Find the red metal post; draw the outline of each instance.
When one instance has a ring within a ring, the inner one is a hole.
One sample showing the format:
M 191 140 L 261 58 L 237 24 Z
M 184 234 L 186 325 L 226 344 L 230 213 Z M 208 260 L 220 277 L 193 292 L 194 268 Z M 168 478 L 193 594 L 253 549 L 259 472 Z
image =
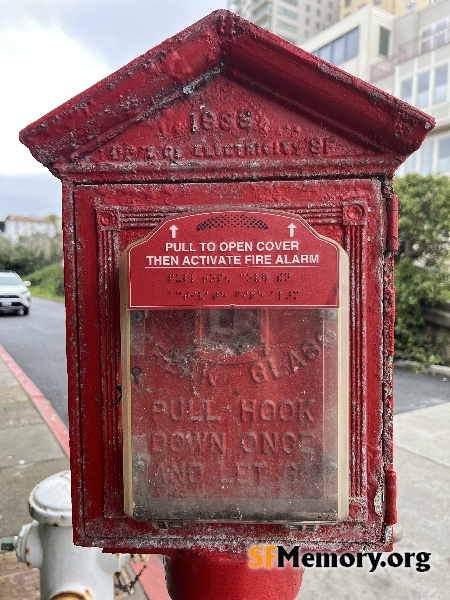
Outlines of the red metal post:
M 248 566 L 249 560 L 247 555 L 206 551 L 202 552 L 194 551 L 180 551 L 173 554 L 166 567 L 168 592 L 173 600 L 241 600 L 271 600 L 278 598 L 285 600 L 294 600 L 300 589 L 303 573 L 303 568 L 293 568 L 289 566 L 281 568 L 274 567 L 270 569 L 262 568 L 253 569 Z

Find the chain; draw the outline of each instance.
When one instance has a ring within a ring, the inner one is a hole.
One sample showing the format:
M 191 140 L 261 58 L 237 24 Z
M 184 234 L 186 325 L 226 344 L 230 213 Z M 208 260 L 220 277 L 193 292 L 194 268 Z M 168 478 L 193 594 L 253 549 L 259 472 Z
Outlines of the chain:
M 120 572 L 116 572 L 115 574 L 117 581 L 114 585 L 115 589 L 125 592 L 130 596 L 134 593 L 134 587 L 138 582 L 142 574 L 147 567 L 148 558 L 147 558 L 142 568 L 138 574 L 128 583 L 122 583 L 120 575 Z

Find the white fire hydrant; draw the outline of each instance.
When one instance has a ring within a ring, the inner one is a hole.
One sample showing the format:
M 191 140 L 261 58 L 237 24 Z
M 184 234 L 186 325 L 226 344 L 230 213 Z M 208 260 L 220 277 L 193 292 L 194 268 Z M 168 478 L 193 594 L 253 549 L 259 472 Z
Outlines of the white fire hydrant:
M 130 559 L 130 555 L 102 553 L 101 547 L 88 548 L 74 546 L 72 539 L 72 511 L 70 485 L 70 471 L 65 471 L 49 477 L 37 485 L 30 494 L 29 505 L 30 514 L 35 519 L 30 523 L 23 526 L 19 535 L 15 539 L 15 545 L 18 558 L 29 566 L 40 568 L 40 586 L 41 600 L 65 600 L 112 600 L 114 596 L 114 573 L 119 572 Z

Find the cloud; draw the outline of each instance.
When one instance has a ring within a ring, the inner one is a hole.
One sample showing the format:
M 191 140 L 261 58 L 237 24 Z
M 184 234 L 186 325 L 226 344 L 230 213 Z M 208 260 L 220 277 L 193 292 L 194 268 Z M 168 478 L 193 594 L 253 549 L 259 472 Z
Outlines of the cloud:
M 54 212 L 60 214 L 60 184 L 29 152 L 17 139 L 20 130 L 122 66 L 216 9 L 226 7 L 226 0 L 114 0 L 0 0 L 0 76 L 2 83 L 2 93 L 0 97 L 0 125 L 2 141 L 0 148 L 0 219 L 10 214 L 41 216 Z
M 91 55 L 76 41 L 64 34 L 57 24 L 45 28 L 33 21 L 26 21 L 21 28 L 13 26 L 3 30 L 0 35 L 0 46 L 2 89 L 0 97 L 0 111 L 2 122 L 2 144 L 0 148 L 0 173 L 41 172 L 41 167 L 18 141 L 18 132 L 25 126 L 39 118 L 108 74 L 108 68 Z
M 29 18 L 45 28 L 56 25 L 66 34 L 84 46 L 91 53 L 114 70 L 128 62 L 216 9 L 226 7 L 226 0 L 126 0 L 56 0 L 0 0 L 3 26 L 22 26 Z
M 0 220 L 4 220 L 9 215 L 34 216 L 40 217 L 47 216 L 51 214 L 61 215 L 61 184 L 59 180 L 49 173 L 46 169 L 42 168 L 43 172 L 39 174 L 17 175 L 0 175 Z

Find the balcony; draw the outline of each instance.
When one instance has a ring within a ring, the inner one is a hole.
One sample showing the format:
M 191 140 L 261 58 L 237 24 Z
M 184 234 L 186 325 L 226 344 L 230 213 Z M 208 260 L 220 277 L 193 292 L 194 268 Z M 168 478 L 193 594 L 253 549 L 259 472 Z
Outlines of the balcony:
M 390 57 L 371 66 L 370 75 L 370 81 L 373 82 L 388 76 L 394 73 L 396 65 L 407 61 L 450 43 L 450 21 L 443 27 L 437 28 L 433 31 L 424 32 L 422 35 L 406 43 L 399 46 L 398 52 Z

